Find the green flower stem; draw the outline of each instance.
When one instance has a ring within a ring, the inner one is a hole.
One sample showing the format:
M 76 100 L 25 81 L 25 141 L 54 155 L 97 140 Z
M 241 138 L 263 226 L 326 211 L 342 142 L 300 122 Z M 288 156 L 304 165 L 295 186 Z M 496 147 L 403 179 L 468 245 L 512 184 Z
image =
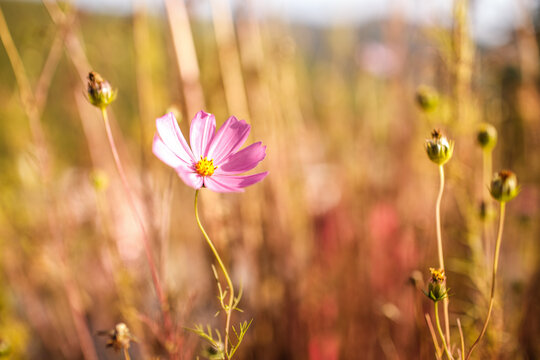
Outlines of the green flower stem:
M 128 181 L 122 164 L 120 159 L 111 129 L 106 108 L 102 106 L 101 110 L 108 139 L 115 163 L 117 169 L 130 206 L 140 228 L 143 238 L 144 247 L 153 282 L 154 287 L 161 305 L 163 316 L 165 330 L 168 336 L 172 336 L 172 321 L 168 309 L 167 300 L 160 282 L 156 266 L 151 252 L 150 241 L 144 226 L 142 219 L 135 206 L 134 196 Z
M 434 308 L 436 325 L 437 329 L 442 341 L 443 347 L 444 352 L 449 360 L 453 360 L 453 358 L 448 349 L 447 342 L 446 343 L 445 337 L 441 328 L 438 311 L 438 301 L 434 301 Z
M 489 218 L 492 206 L 491 205 L 491 198 L 487 187 L 483 189 L 482 195 L 484 206 L 485 216 L 483 220 L 484 245 L 485 258 L 487 262 L 488 255 L 490 252 L 490 242 L 489 240 L 492 234 L 491 228 L 490 226 L 491 222 Z M 492 171 L 492 149 L 483 149 L 483 164 L 482 183 L 485 186 L 490 183 L 491 179 Z
M 487 329 L 494 303 L 495 293 L 496 277 L 498 266 L 499 255 L 503 229 L 504 225 L 505 209 L 505 202 L 500 202 L 500 209 L 499 224 L 495 250 L 494 256 L 491 291 L 489 306 L 487 315 L 482 330 L 480 334 L 471 347 L 467 353 L 466 360 L 469 359 L 473 351 L 479 343 L 483 337 Z
M 196 220 L 199 227 L 201 231 L 213 253 L 225 277 L 230 291 L 229 296 L 229 305 L 223 308 L 226 314 L 226 324 L 225 333 L 224 350 L 226 358 L 229 359 L 228 346 L 229 340 L 231 316 L 233 310 L 234 296 L 234 288 L 230 277 L 226 268 L 213 243 L 209 237 L 201 223 L 198 212 L 198 198 L 200 190 L 201 189 L 197 189 L 195 195 L 195 201 L 194 203 Z
M 442 247 L 441 221 L 440 210 L 442 197 L 444 189 L 445 179 L 444 170 L 443 165 L 439 165 L 440 182 L 440 186 L 438 195 L 436 203 L 436 221 L 437 241 L 439 264 L 440 269 L 445 269 L 444 265 L 443 246 Z M 446 342 L 450 345 L 450 330 L 449 323 L 448 308 L 449 304 L 448 297 L 445 297 L 443 301 L 444 311 L 444 317 L 446 337 Z

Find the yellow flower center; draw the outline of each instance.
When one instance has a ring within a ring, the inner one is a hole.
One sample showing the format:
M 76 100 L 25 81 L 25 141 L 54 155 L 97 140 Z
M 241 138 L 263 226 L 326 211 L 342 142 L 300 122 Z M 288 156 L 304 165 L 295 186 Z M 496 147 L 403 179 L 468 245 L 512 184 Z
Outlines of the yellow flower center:
M 430 268 L 431 276 L 432 276 L 432 280 L 436 282 L 443 282 L 445 279 L 445 273 L 444 269 L 438 269 Z
M 198 174 L 202 176 L 211 176 L 217 168 L 213 163 L 213 159 L 209 160 L 207 160 L 206 156 L 204 159 L 201 155 L 201 158 L 197 163 L 195 166 L 195 169 Z

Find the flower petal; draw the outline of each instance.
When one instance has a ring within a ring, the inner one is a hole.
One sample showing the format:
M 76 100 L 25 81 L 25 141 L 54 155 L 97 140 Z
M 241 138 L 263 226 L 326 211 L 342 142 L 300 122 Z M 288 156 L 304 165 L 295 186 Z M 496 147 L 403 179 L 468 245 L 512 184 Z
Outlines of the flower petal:
M 184 181 L 185 184 L 195 189 L 200 189 L 203 185 L 203 178 L 197 173 L 192 169 L 183 165 L 182 165 L 176 168 L 175 168 L 175 169 L 180 178 Z
M 206 153 L 209 145 L 214 136 L 216 126 L 215 115 L 207 113 L 201 110 L 196 115 L 192 120 L 190 130 L 190 142 L 192 151 L 197 161 L 202 157 L 206 157 Z
M 167 147 L 161 139 L 158 134 L 155 134 L 153 141 L 152 150 L 155 155 L 162 161 L 166 164 L 174 168 L 175 168 L 181 165 L 185 165 L 185 162 L 181 159 Z
M 203 184 L 211 190 L 218 192 L 243 192 L 245 187 L 249 186 L 261 181 L 267 176 L 268 172 L 258 173 L 258 174 L 242 176 L 238 176 L 214 175 L 210 177 L 206 177 Z
M 228 174 L 226 175 L 239 174 L 251 170 L 261 161 L 266 157 L 266 146 L 262 146 L 262 142 L 257 142 L 229 156 L 216 170 L 216 174 Z
M 181 131 L 173 114 L 169 113 L 159 118 L 156 121 L 157 131 L 164 144 L 179 158 L 186 164 L 190 165 L 196 162 L 192 152 L 187 143 Z
M 232 115 L 220 128 L 212 140 L 208 148 L 207 158 L 214 160 L 214 164 L 217 166 L 231 154 L 240 148 L 246 140 L 252 127 L 243 120 L 239 121 Z

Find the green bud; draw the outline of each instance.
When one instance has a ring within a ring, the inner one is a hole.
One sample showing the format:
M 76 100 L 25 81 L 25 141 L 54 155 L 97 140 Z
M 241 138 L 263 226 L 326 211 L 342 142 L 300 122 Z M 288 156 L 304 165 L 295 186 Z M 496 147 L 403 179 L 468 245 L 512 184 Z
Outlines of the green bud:
M 88 84 L 87 93 L 89 102 L 93 105 L 101 109 L 105 108 L 116 99 L 116 90 L 113 90 L 111 86 L 108 81 L 105 80 L 96 72 L 91 71 L 88 76 Z
M 438 269 L 430 268 L 431 277 L 428 284 L 428 291 L 425 295 L 433 301 L 437 302 L 446 298 L 448 294 L 449 289 L 446 288 L 446 278 L 444 269 Z
M 11 351 L 11 346 L 5 340 L 1 339 L 0 340 L 0 357 L 7 357 L 10 355 Z
M 418 105 L 423 111 L 427 112 L 431 112 L 435 110 L 439 104 L 440 101 L 438 92 L 434 89 L 430 87 L 425 85 L 421 85 L 416 92 L 416 101 Z
M 481 123 L 477 135 L 477 141 L 481 148 L 485 150 L 492 150 L 495 146 L 497 142 L 497 131 L 495 127 L 490 124 L 486 123 Z
M 489 189 L 491 194 L 494 199 L 500 202 L 506 202 L 511 200 L 518 195 L 520 191 L 520 187 L 518 186 L 517 179 L 516 175 L 512 172 L 507 170 L 503 170 L 496 174 L 494 176 L 491 182 L 490 189 Z
M 224 346 L 222 342 L 218 342 L 217 341 L 216 346 L 211 345 L 207 346 L 205 350 L 203 351 L 203 355 L 210 360 L 220 360 L 225 359 L 225 353 Z
M 90 179 L 93 186 L 97 191 L 103 191 L 107 189 L 109 184 L 109 178 L 107 175 L 107 173 L 101 170 L 94 170 L 90 175 Z
M 453 153 L 454 145 L 453 141 L 449 141 L 442 133 L 440 130 L 433 130 L 431 139 L 426 140 L 425 144 L 425 148 L 428 156 L 430 160 L 439 165 L 443 165 L 451 158 Z

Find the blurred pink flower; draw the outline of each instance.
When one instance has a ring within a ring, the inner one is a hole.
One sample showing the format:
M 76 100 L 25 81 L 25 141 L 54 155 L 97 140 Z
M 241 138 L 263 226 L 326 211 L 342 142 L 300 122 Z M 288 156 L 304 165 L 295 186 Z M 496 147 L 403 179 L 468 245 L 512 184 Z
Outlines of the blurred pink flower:
M 245 142 L 252 127 L 243 120 L 239 121 L 232 115 L 216 133 L 216 123 L 214 115 L 199 111 L 191 122 L 190 135 L 191 149 L 188 145 L 181 131 L 173 114 L 169 113 L 156 120 L 157 132 L 154 137 L 153 144 L 153 153 L 161 160 L 175 169 L 180 178 L 189 186 L 198 189 L 205 187 L 217 192 L 242 192 L 245 187 L 255 184 L 265 178 L 268 172 L 259 173 L 252 175 L 239 176 L 238 174 L 251 170 L 266 157 L 266 148 L 260 141 L 238 151 Z

